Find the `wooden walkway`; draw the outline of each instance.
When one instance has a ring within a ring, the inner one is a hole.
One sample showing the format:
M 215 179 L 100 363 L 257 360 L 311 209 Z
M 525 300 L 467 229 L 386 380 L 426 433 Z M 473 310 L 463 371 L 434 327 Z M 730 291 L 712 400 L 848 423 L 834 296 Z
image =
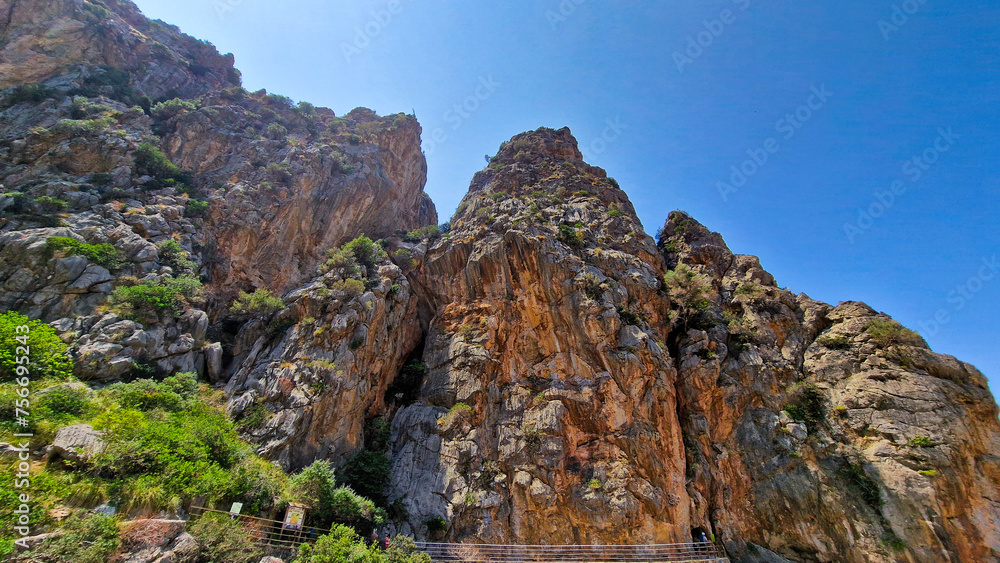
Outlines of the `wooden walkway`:
M 698 562 L 729 563 L 728 559 L 720 547 L 712 543 L 640 545 L 566 545 L 562 546 L 455 544 L 417 542 L 416 549 L 428 553 L 434 562 L 475 563 L 515 563 L 538 562 L 561 563 L 617 563 Z

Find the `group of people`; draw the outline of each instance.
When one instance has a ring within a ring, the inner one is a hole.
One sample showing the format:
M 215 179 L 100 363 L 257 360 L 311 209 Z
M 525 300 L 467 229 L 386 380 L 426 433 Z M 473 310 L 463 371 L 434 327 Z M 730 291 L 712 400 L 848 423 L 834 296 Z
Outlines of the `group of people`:
M 373 531 L 370 537 L 370 539 L 374 545 L 380 549 L 386 550 L 389 548 L 391 539 L 390 534 L 387 533 L 384 538 L 380 541 L 378 533 L 375 531 Z

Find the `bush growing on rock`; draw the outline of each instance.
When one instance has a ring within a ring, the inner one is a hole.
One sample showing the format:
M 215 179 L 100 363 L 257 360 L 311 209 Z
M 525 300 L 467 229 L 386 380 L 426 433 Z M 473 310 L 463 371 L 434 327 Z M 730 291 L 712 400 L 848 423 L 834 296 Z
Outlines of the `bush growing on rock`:
M 49 237 L 46 242 L 46 250 L 53 252 L 61 251 L 68 255 L 78 255 L 83 256 L 92 262 L 109 270 L 116 270 L 123 266 L 125 259 L 124 254 L 110 243 L 90 244 L 79 241 L 71 237 Z
M 111 311 L 140 322 L 156 317 L 164 313 L 176 315 L 196 297 L 200 294 L 203 285 L 195 276 L 183 275 L 157 282 L 145 282 L 116 288 L 109 298 Z
M 120 542 L 120 533 L 117 522 L 113 517 L 99 514 L 93 514 L 71 520 L 62 527 L 62 535 L 44 541 L 31 552 L 33 561 L 45 561 L 51 563 L 106 563 L 118 549 Z
M 805 423 L 810 432 L 816 430 L 823 421 L 826 415 L 825 398 L 822 392 L 814 384 L 804 384 L 792 391 L 790 400 L 784 410 L 794 419 Z
M 197 264 L 193 261 L 189 259 L 189 254 L 174 240 L 165 240 L 156 244 L 160 261 L 163 264 L 173 269 L 175 273 L 194 272 L 197 268 Z
M 104 394 L 109 397 L 122 408 L 144 411 L 151 411 L 157 409 L 173 412 L 183 410 L 191 405 L 196 396 L 198 388 L 197 375 L 193 373 L 179 373 L 160 382 L 149 379 L 140 379 L 127 383 L 116 383 L 104 389 Z
M 868 323 L 865 328 L 866 332 L 871 335 L 871 340 L 881 347 L 887 347 L 891 345 L 925 346 L 924 342 L 921 336 L 915 331 L 902 327 L 897 321 L 876 319 Z
M 178 98 L 173 99 L 158 103 L 152 106 L 151 113 L 154 118 L 161 120 L 166 120 L 186 111 L 193 111 L 198 108 L 198 103 L 186 101 Z
M 69 207 L 66 201 L 49 196 L 41 196 L 34 199 L 35 206 L 43 213 L 57 213 L 65 210 Z
M 210 561 L 233 563 L 257 563 L 263 555 L 263 551 L 256 542 L 260 531 L 249 525 L 244 521 L 220 514 L 209 513 L 202 516 L 189 527 L 189 532 L 199 541 L 204 559 Z
M 148 175 L 154 179 L 145 185 L 153 189 L 189 183 L 190 176 L 174 164 L 156 147 L 150 143 L 144 142 L 133 152 L 134 164 L 134 172 L 139 176 Z
M 383 509 L 376 507 L 373 501 L 356 494 L 350 487 L 337 486 L 335 473 L 329 462 L 318 460 L 290 478 L 286 497 L 291 501 L 305 503 L 312 507 L 310 514 L 318 527 L 327 527 L 333 522 L 355 525 L 368 524 L 381 524 L 385 522 L 386 515 Z
M 281 298 L 272 294 L 268 289 L 262 288 L 258 288 L 252 293 L 241 291 L 237 299 L 230 308 L 230 312 L 235 315 L 248 317 L 268 315 L 277 311 L 284 307 L 284 303 Z
M 670 299 L 679 306 L 679 314 L 685 324 L 692 318 L 709 310 L 710 306 L 709 298 L 712 293 L 712 280 L 708 275 L 699 273 L 684 264 L 679 264 L 664 276 L 664 287 Z
M 13 311 L 7 311 L 0 316 L 0 381 L 5 382 L 30 373 L 31 379 L 36 380 L 47 378 L 64 379 L 72 375 L 72 361 L 67 354 L 67 346 L 58 336 L 53 328 L 37 320 L 30 320 L 25 316 Z M 26 367 L 16 362 L 18 345 L 28 348 L 29 363 Z M 18 327 L 28 327 L 26 332 Z

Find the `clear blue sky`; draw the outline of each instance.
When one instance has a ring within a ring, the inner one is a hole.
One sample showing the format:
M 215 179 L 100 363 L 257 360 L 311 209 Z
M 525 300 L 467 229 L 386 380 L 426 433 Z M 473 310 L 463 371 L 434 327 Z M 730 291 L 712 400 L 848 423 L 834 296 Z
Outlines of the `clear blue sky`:
M 649 234 L 655 233 L 671 209 L 683 209 L 725 237 L 735 252 L 756 254 L 782 285 L 824 301 L 861 300 L 922 332 L 934 349 L 976 364 L 1000 390 L 1000 263 L 998 223 L 1000 180 L 1000 6 L 984 1 L 893 0 L 829 2 L 822 6 L 791 1 L 731 0 L 634 3 L 579 0 L 515 0 L 478 5 L 454 0 L 412 1 L 139 0 L 142 10 L 234 54 L 248 90 L 263 88 L 345 113 L 358 105 L 384 113 L 415 111 L 423 127 L 429 170 L 428 190 L 443 221 L 450 216 L 484 158 L 515 133 L 544 126 L 572 128 L 589 162 L 604 167 L 630 195 Z M 732 178 L 734 166 L 747 176 Z M 859 217 L 860 208 L 878 217 Z

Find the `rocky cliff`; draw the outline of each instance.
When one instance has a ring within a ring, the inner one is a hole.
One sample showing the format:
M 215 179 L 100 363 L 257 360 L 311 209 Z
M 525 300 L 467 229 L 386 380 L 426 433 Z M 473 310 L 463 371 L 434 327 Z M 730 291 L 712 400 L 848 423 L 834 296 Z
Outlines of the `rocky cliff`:
M 76 376 L 96 384 L 144 375 L 193 370 L 226 390 L 227 409 L 261 453 L 289 472 L 321 459 L 341 465 L 373 444 L 372 420 L 391 421 L 386 453 L 392 467 L 383 491 L 393 531 L 428 538 L 491 543 L 664 543 L 688 541 L 695 530 L 714 534 L 737 561 L 1000 561 L 1000 425 L 997 405 L 977 369 L 933 351 L 918 336 L 860 302 L 830 306 L 780 288 L 755 257 L 732 254 L 721 237 L 682 212 L 671 213 L 656 240 L 645 233 L 625 192 L 602 169 L 586 164 L 569 129 L 541 129 L 513 137 L 476 176 L 452 221 L 438 230 L 435 208 L 423 191 L 426 174 L 417 121 L 404 114 L 382 117 L 362 108 L 343 114 L 240 87 L 231 58 L 163 23 L 148 21 L 127 1 L 16 0 L 0 4 L 0 154 L 0 306 L 49 322 L 73 348 Z M 258 289 L 282 297 L 276 306 L 249 311 L 230 308 L 238 294 Z M 343 245 L 364 234 L 381 241 L 365 250 Z M 151 294 L 168 300 L 141 310 Z

